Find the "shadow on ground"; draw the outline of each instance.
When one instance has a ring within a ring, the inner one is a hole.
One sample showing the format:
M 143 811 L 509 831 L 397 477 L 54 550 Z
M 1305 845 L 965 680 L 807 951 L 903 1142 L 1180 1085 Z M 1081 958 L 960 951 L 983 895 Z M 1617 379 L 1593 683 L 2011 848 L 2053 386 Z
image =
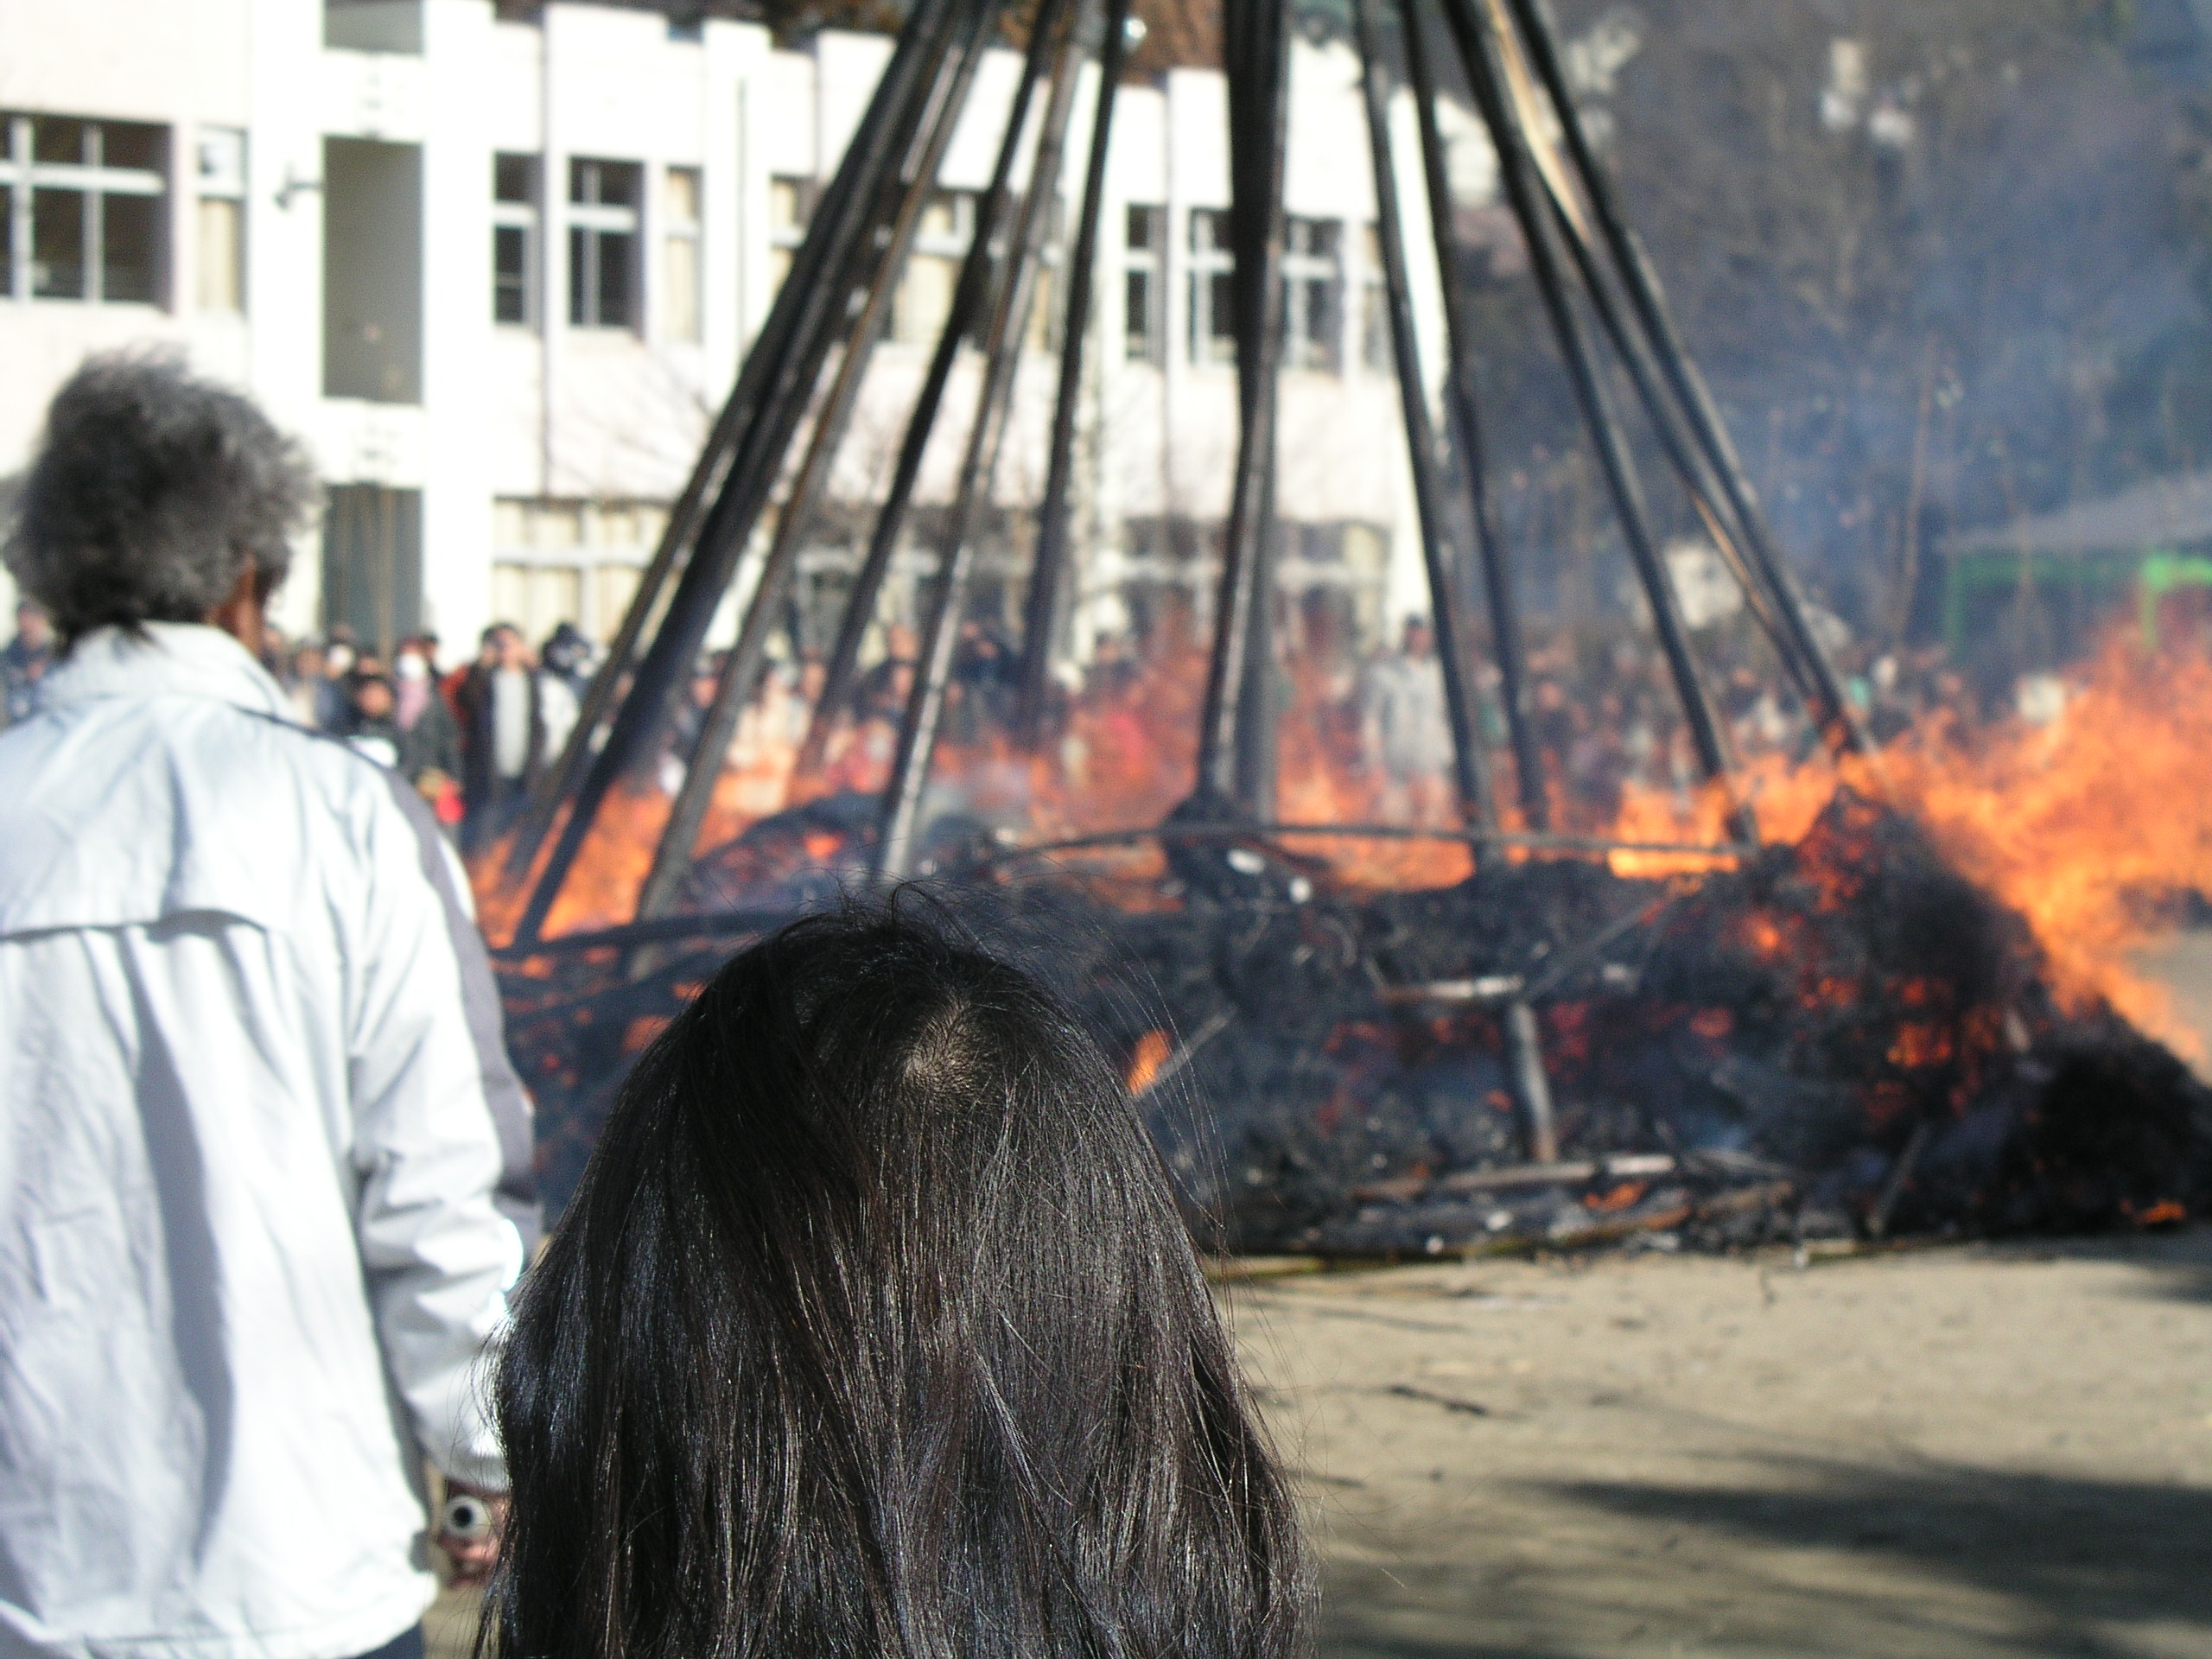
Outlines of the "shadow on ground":
M 1986 1247 L 1997 1257 L 2112 1262 L 2137 1271 L 2136 1281 L 2120 1293 L 2126 1295 L 2196 1304 L 2212 1303 L 2212 1226 L 2199 1222 L 2185 1226 L 2141 1232 L 2039 1239 L 2031 1243 L 2003 1242 Z
M 2145 1654 L 2212 1653 L 2212 1492 L 2181 1487 L 1943 1468 L 1875 1470 L 1778 1459 L 1748 1483 L 1709 1486 L 1595 1483 L 1522 1487 L 1517 1496 L 1545 1519 L 1540 1540 L 1469 1536 L 1466 1560 L 1418 1559 L 1440 1539 L 1412 1540 L 1407 1560 L 1344 1564 L 1331 1572 L 1324 1652 L 1409 1659 L 1576 1659 L 1615 1653 L 1702 1652 L 1858 1656 L 2068 1656 L 2069 1659 L 2140 1659 Z

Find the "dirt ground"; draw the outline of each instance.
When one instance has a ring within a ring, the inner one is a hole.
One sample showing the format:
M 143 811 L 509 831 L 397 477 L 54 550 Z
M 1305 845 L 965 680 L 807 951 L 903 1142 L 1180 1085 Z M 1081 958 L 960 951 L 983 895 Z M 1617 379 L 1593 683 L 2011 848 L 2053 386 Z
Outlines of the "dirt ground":
M 1325 1565 L 1325 1652 L 1333 1655 L 1594 1659 L 1612 1655 L 2176 1656 L 2212 1653 L 2212 1230 L 2033 1250 L 1973 1247 L 1840 1262 L 1603 1257 L 1577 1263 L 1456 1265 L 1246 1283 L 1231 1294 L 1244 1356 L 1306 1493 Z
M 1841 1262 L 1649 1257 L 1437 1266 L 1249 1281 L 1225 1287 L 1247 1364 L 1306 1502 L 1325 1568 L 1324 1654 L 1355 1659 L 1611 1659 L 1612 1656 L 2056 1656 L 2164 1659 L 2212 1655 L 2212 1228 L 2134 1239 L 2032 1248 L 1960 1247 Z M 448 1597 L 429 1624 L 439 1659 L 465 1655 L 473 1607 Z

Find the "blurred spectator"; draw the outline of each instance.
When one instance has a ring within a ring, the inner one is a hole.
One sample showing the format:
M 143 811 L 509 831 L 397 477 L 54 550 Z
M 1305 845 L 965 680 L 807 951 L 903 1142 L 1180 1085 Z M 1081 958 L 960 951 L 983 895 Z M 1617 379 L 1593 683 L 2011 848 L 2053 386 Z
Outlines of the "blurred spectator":
M 387 770 L 404 772 L 404 736 L 394 718 L 395 698 L 392 683 L 372 666 L 354 672 L 347 680 L 348 709 L 345 721 L 338 733 L 351 747 Z
M 1435 825 L 1450 821 L 1450 772 L 1454 756 L 1441 665 L 1435 655 L 1433 633 L 1425 618 L 1411 617 L 1405 622 L 1399 650 L 1379 656 L 1367 667 L 1360 691 L 1361 731 L 1365 759 L 1382 784 L 1379 809 L 1387 821 Z
M 294 652 L 290 666 L 289 699 L 300 722 L 313 730 L 328 732 L 339 730 L 347 717 L 348 702 L 338 677 L 330 672 L 331 655 L 322 645 L 310 640 L 301 645 Z M 351 651 L 345 651 L 341 657 L 350 664 Z
M 423 638 L 403 643 L 394 658 L 395 721 L 405 739 L 406 773 L 445 828 L 455 830 L 462 818 L 460 781 L 462 768 L 458 724 L 438 688 L 435 675 L 434 643 Z
M 544 766 L 557 756 L 577 718 L 577 705 L 566 683 L 537 664 L 518 628 L 502 622 L 485 630 L 477 661 L 466 674 L 458 699 L 461 739 L 464 844 L 473 851 L 489 844 L 509 826 Z
M 766 723 L 767 741 L 782 742 L 795 747 L 803 741 L 815 707 L 818 704 L 826 682 L 827 666 L 817 653 L 809 652 L 800 660 L 796 678 L 776 720 Z
M 852 705 L 856 721 L 864 724 L 872 720 L 887 720 L 895 724 L 903 720 L 906 702 L 911 695 L 918 656 L 918 640 L 913 628 L 904 623 L 892 623 L 885 631 L 886 656 L 859 680 Z
M 658 768 L 657 781 L 664 792 L 672 796 L 681 788 L 708 715 L 714 704 L 725 653 L 718 652 L 702 657 L 687 683 L 686 694 L 674 709 Z M 709 764 L 718 766 L 725 757 L 709 760 Z
M 0 727 L 27 719 L 35 706 L 39 682 L 54 659 L 53 632 L 46 612 L 32 600 L 22 599 L 16 606 L 16 633 L 7 646 L 0 649 Z
M 952 699 L 948 709 L 947 737 L 957 744 L 971 745 L 982 741 L 988 734 L 1003 729 L 1011 709 L 1017 659 L 998 631 L 983 619 L 970 618 L 961 626 L 950 668 Z
M 559 623 L 541 649 L 540 656 L 544 671 L 560 679 L 579 702 L 588 688 L 596 657 L 591 643 L 568 620 Z
M 1109 704 L 1122 696 L 1140 676 L 1140 665 L 1133 658 L 1122 636 L 1115 632 L 1101 632 L 1094 638 L 1092 658 L 1084 678 L 1084 693 L 1088 701 Z

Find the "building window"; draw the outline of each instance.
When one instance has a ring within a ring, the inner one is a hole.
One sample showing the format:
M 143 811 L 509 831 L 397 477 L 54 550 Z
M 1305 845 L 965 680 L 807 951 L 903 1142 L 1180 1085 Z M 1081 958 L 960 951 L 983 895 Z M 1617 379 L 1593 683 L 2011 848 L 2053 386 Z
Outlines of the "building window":
M 664 252 L 663 334 L 671 340 L 696 341 L 702 334 L 701 251 L 702 174 L 696 167 L 671 167 L 667 169 L 664 195 L 663 249 Z
M 1124 243 L 1124 353 L 1128 361 L 1157 362 L 1160 357 L 1165 288 L 1162 266 L 1166 248 L 1166 209 L 1157 206 L 1130 204 L 1126 208 Z
M 770 295 L 779 291 L 806 231 L 810 218 L 813 192 L 812 181 L 799 177 L 779 175 L 770 177 L 768 187 L 768 225 Z
M 245 134 L 235 129 L 201 127 L 197 134 L 196 304 L 201 311 L 237 313 L 244 309 L 244 221 L 245 200 Z
M 160 262 L 168 130 L 161 126 L 48 116 L 0 115 L 6 150 L 0 167 L 0 292 L 11 298 L 142 303 L 156 302 Z
M 636 283 L 641 168 L 635 163 L 575 158 L 570 162 L 569 200 L 569 321 L 573 327 L 631 330 L 637 327 Z
M 1229 215 L 1225 210 L 1192 209 L 1190 218 L 1189 320 L 1191 362 L 1199 365 L 1234 363 L 1236 354 L 1234 265 L 1229 238 Z
M 1044 353 L 1058 352 L 1061 344 L 1060 287 L 1066 225 L 1066 202 L 1057 194 L 1046 206 L 1046 225 L 1038 245 L 1039 256 L 1028 297 L 1024 340 L 1025 348 Z
M 942 332 L 950 312 L 975 225 L 976 193 L 939 189 L 925 207 L 916 228 L 912 251 L 894 301 L 892 337 L 904 344 L 931 344 Z
M 396 641 L 419 631 L 423 620 L 423 503 L 420 491 L 351 483 L 329 486 L 321 522 L 321 619 L 325 627 L 343 624 L 387 662 Z
M 1343 292 L 1342 226 L 1338 221 L 1294 218 L 1286 219 L 1282 275 L 1285 301 L 1283 361 L 1286 367 L 1332 372 L 1339 368 Z
M 1395 372 L 1395 355 L 1390 327 L 1388 291 L 1378 228 L 1372 223 L 1363 226 L 1363 258 L 1361 270 L 1361 355 L 1363 366 L 1371 372 L 1384 373 Z
M 537 245 L 540 213 L 540 158 L 528 154 L 499 154 L 493 157 L 493 315 L 495 322 L 527 327 L 536 321 Z
M 324 46 L 328 48 L 419 55 L 424 51 L 423 0 L 324 0 Z
M 640 575 L 666 528 L 667 509 L 660 502 L 504 497 L 493 502 L 493 600 L 495 616 L 518 624 L 532 640 L 541 640 L 565 620 L 594 639 L 606 639 L 619 626 L 639 584 Z

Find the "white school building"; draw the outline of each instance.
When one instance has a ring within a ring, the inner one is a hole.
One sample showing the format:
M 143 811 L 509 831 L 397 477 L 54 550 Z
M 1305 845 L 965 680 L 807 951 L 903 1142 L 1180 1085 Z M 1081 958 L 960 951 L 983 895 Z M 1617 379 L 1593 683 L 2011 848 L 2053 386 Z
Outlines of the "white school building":
M 761 26 L 715 20 L 686 25 L 646 7 L 450 0 L 0 0 L 0 480 L 26 466 L 51 391 L 89 352 L 162 341 L 253 395 L 309 445 L 329 497 L 279 613 L 294 633 L 343 623 L 370 641 L 431 628 L 454 657 L 492 620 L 516 620 L 536 639 L 564 619 L 598 638 L 611 631 L 885 60 L 887 38 L 833 32 L 781 51 Z M 1223 80 L 1213 71 L 1180 70 L 1122 91 L 1109 155 L 1075 525 L 1079 573 L 1070 652 L 1183 600 L 1203 619 L 1236 434 L 1224 277 L 1227 164 Z M 1374 195 L 1355 61 L 1342 47 L 1298 42 L 1294 56 L 1280 505 L 1285 585 L 1372 639 L 1391 615 L 1427 608 L 1373 240 Z M 1014 54 L 994 52 L 944 164 L 804 569 L 819 614 L 850 569 L 935 338 L 1020 67 Z M 1035 348 L 1026 358 L 997 498 L 1016 510 L 1039 496 L 1056 362 Z M 964 365 L 925 473 L 909 570 L 927 563 L 929 508 L 948 499 L 976 365 Z M 1463 211 L 1490 197 L 1488 147 L 1452 121 L 1452 174 Z M 1395 107 L 1401 194 L 1419 247 L 1427 209 L 1410 110 Z M 1078 99 L 1055 237 L 1072 239 L 1094 76 Z M 1440 361 L 1433 260 L 1414 261 L 1427 363 Z M 1053 345 L 1060 284 L 1048 282 L 1029 339 Z M 1019 512 L 996 565 L 1019 568 Z

